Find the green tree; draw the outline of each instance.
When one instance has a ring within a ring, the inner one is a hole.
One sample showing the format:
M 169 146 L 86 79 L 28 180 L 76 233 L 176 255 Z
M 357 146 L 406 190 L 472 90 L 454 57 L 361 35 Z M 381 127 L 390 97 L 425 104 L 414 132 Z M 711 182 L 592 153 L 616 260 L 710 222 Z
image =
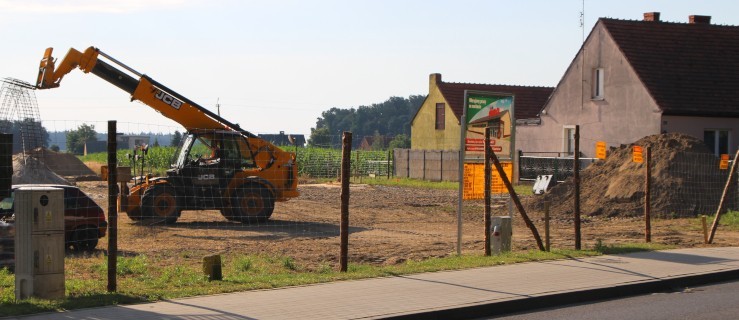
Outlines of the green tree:
M 153 144 L 153 147 L 159 147 L 160 145 L 158 141 L 158 138 L 155 138 L 155 140 Z
M 66 143 L 68 152 L 76 154 L 82 154 L 84 150 L 84 147 L 87 142 L 97 141 L 96 133 L 94 129 L 94 125 L 81 124 L 77 129 L 68 131 L 66 135 Z
M 58 145 L 54 144 L 55 145 L 51 145 L 50 150 L 55 152 L 59 152 L 60 151 L 60 147 Z
M 410 148 L 411 146 L 411 142 L 410 138 L 406 135 L 405 134 L 401 134 L 396 136 L 390 141 L 388 145 L 388 149 L 391 150 L 398 148 Z
M 0 120 L 0 133 L 7 133 L 13 135 L 13 153 L 20 152 L 24 150 L 28 151 L 40 147 L 47 147 L 50 136 L 46 128 L 41 125 L 41 123 L 31 118 L 27 118 L 23 120 Z
M 425 99 L 424 95 L 412 95 L 407 98 L 401 97 L 390 97 L 387 101 L 366 106 L 361 106 L 354 108 L 332 108 L 321 113 L 321 117 L 317 118 L 316 129 L 326 128 L 329 133 L 338 134 L 344 131 L 351 131 L 354 137 L 372 136 L 378 131 L 380 135 L 389 136 L 396 136 L 402 134 L 410 136 L 410 122 Z M 333 139 L 333 147 L 340 147 L 340 139 Z M 354 139 L 354 147 L 358 146 L 362 139 Z
M 330 132 L 329 134 L 328 128 L 322 127 L 324 128 L 311 128 L 311 133 L 310 137 L 308 141 L 308 145 L 312 147 L 326 147 L 330 145 L 331 141 Z
M 386 146 L 385 145 L 384 138 L 385 140 L 384 136 L 380 135 L 378 130 L 376 130 L 374 135 L 373 136 L 373 141 L 371 147 L 371 149 L 376 151 L 385 150 Z
M 175 147 L 179 146 L 180 143 L 182 139 L 182 135 L 179 131 L 175 131 L 172 139 L 170 145 Z

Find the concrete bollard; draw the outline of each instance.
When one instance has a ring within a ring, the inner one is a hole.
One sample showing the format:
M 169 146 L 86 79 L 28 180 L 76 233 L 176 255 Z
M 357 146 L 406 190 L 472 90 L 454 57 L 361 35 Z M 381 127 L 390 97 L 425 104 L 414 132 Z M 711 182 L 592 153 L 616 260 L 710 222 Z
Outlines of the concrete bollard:
M 498 216 L 492 217 L 491 226 L 491 230 L 490 231 L 492 235 L 491 239 L 492 243 L 492 253 L 497 255 L 502 253 L 511 251 L 511 243 L 512 229 L 511 218 L 508 216 Z
M 218 281 L 222 280 L 222 272 L 221 255 L 210 255 L 212 256 L 207 256 L 203 258 L 203 271 L 210 281 L 218 280 Z

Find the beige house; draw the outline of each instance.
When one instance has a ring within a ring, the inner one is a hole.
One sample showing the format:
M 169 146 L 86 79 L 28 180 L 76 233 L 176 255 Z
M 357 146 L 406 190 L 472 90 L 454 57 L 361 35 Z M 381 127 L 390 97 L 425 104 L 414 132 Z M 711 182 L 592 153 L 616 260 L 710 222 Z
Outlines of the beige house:
M 429 76 L 429 91 L 428 95 L 414 117 L 411 123 L 411 149 L 418 150 L 460 150 L 460 141 L 461 119 L 464 106 L 464 90 L 482 91 L 509 94 L 514 94 L 514 115 L 507 115 L 506 121 L 528 122 L 534 120 L 554 88 L 550 87 L 542 87 L 499 85 L 464 83 L 443 82 L 441 74 L 435 73 Z M 504 133 L 504 135 L 510 135 L 509 131 Z
M 710 25 L 711 16 L 690 16 L 688 23 L 661 22 L 657 12 L 644 13 L 644 20 L 599 19 L 539 115 L 541 120 L 517 126 L 516 148 L 528 152 L 573 152 L 573 136 L 575 125 L 580 125 L 581 151 L 585 156 L 594 156 L 595 141 L 604 141 L 611 147 L 631 143 L 647 135 L 669 132 L 680 132 L 702 139 L 716 154 L 733 153 L 737 151 L 739 127 L 739 26 Z

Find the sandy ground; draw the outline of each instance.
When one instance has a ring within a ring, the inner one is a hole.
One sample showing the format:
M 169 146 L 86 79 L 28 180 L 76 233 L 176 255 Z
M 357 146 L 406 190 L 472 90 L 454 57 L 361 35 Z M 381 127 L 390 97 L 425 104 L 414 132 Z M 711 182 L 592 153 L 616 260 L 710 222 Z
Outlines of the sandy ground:
M 291 257 L 306 268 L 338 264 L 339 248 L 340 189 L 338 184 L 304 184 L 299 187 L 301 197 L 285 202 L 277 203 L 272 219 L 265 223 L 250 225 L 229 222 L 216 211 L 185 211 L 176 224 L 169 226 L 134 223 L 124 213 L 119 216 L 119 249 L 125 254 L 154 256 L 163 261 L 191 257 L 195 261 L 210 253 L 243 254 L 265 254 Z M 446 256 L 456 254 L 457 238 L 457 192 L 452 190 L 429 190 L 380 186 L 352 185 L 350 197 L 350 222 L 349 253 L 350 261 L 377 264 L 394 264 L 407 260 Z M 582 217 L 582 232 L 583 248 L 592 248 L 598 240 L 605 244 L 628 242 L 644 242 L 644 217 Z M 678 219 L 653 219 L 652 224 L 652 241 L 682 247 L 704 246 L 700 218 L 683 218 Z M 482 254 L 484 249 L 483 201 L 464 202 L 462 252 L 468 254 Z M 574 248 L 574 228 L 571 217 L 559 217 L 551 221 L 551 240 L 553 248 Z M 513 250 L 527 250 L 537 248 L 531 232 L 524 224 L 520 216 L 515 212 L 514 221 Z M 78 182 L 78 186 L 103 207 L 107 209 L 107 187 L 105 182 Z M 719 228 L 714 245 L 722 246 L 738 244 L 739 232 Z M 545 233 L 542 208 L 528 208 L 527 211 L 543 237 Z M 508 215 L 508 208 L 504 201 L 494 203 L 493 215 Z M 107 247 L 106 241 L 101 241 L 98 251 Z

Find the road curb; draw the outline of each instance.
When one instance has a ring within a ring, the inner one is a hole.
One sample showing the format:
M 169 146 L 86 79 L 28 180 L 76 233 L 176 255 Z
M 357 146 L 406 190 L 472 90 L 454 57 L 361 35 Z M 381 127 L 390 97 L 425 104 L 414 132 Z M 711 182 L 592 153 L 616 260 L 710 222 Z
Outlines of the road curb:
M 505 301 L 497 301 L 457 307 L 453 307 L 448 309 L 423 311 L 417 313 L 389 316 L 382 319 L 399 319 L 406 320 L 425 319 L 467 319 L 502 315 L 566 305 L 570 304 L 596 301 L 666 291 L 673 291 L 679 288 L 702 285 L 739 279 L 739 269 L 684 276 L 618 285 L 610 287 L 559 293 Z

